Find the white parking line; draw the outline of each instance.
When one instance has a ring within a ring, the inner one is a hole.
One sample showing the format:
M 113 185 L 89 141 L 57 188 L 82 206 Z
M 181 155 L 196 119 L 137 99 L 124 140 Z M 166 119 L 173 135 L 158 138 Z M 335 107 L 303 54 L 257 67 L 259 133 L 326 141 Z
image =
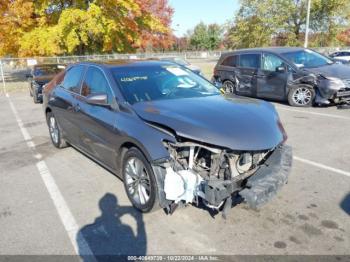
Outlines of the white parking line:
M 343 175 L 350 177 L 350 172 L 345 171 L 335 168 L 328 166 L 312 161 L 303 158 L 297 157 L 299 156 L 294 156 L 293 158 L 298 161 L 314 166 L 318 168 L 324 169 L 329 171 Z
M 302 110 L 287 108 L 280 106 L 275 105 L 276 108 L 279 109 L 287 111 L 295 112 L 300 113 L 315 115 L 320 116 L 333 118 L 338 119 L 346 120 L 350 120 L 350 117 L 337 115 L 331 114 L 321 113 L 315 112 L 311 112 Z
M 7 98 L 18 125 L 20 129 L 24 139 L 26 141 L 27 145 L 33 152 L 33 156 L 40 161 L 36 163 L 36 166 L 51 198 L 58 213 L 62 223 L 69 237 L 75 251 L 77 255 L 89 256 L 89 261 L 96 261 L 95 257 L 83 235 L 79 231 L 79 227 L 63 196 L 58 187 L 45 162 L 46 161 L 40 160 L 43 157 L 36 151 L 36 147 L 28 131 L 24 126 L 22 121 L 8 93 L 7 93 L 4 84 L 4 92 Z

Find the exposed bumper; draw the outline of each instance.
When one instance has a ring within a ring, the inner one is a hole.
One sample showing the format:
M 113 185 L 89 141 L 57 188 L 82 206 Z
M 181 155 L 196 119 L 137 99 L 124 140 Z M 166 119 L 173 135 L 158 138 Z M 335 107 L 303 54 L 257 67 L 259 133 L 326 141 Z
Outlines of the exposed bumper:
M 337 100 L 337 102 L 340 103 L 346 102 L 350 102 L 350 88 L 346 88 L 339 90 L 336 94 L 335 100 L 336 98 Z
M 247 203 L 249 207 L 256 209 L 269 201 L 277 192 L 283 185 L 287 183 L 292 164 L 292 147 L 284 145 L 277 148 L 255 174 L 248 179 L 246 184 L 246 188 L 239 192 L 239 193 L 244 199 Z

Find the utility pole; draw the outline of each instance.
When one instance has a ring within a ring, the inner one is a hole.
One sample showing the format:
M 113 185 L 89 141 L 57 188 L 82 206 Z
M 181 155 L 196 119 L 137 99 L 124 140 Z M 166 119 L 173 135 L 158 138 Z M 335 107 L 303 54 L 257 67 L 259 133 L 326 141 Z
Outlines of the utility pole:
M 309 30 L 310 14 L 311 4 L 311 0 L 308 0 L 307 11 L 306 25 L 305 38 L 304 47 L 307 48 L 308 46 L 308 42 Z

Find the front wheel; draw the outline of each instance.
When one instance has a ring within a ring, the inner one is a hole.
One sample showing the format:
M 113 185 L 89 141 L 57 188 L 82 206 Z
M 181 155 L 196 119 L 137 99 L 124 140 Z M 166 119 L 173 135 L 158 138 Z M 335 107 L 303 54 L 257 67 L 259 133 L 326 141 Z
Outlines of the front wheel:
M 313 105 L 313 103 L 315 96 L 315 91 L 311 86 L 305 85 L 300 85 L 291 88 L 288 94 L 288 101 L 291 106 L 302 107 L 309 107 Z
M 123 158 L 123 181 L 126 192 L 129 199 L 135 208 L 143 212 L 149 212 L 157 210 L 159 206 L 158 194 L 156 180 L 151 166 L 144 156 L 139 150 L 135 148 L 130 148 L 125 154 Z
M 58 125 L 57 121 L 53 113 L 52 112 L 48 112 L 47 115 L 47 125 L 48 123 L 50 137 L 53 144 L 56 148 L 63 148 L 67 146 L 67 145 L 66 141 L 62 138 L 60 129 Z

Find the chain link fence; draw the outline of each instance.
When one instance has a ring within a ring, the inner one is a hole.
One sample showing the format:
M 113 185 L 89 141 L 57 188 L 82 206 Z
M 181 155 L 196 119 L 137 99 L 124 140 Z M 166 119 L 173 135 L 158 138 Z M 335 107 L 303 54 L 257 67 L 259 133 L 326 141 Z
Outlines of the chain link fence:
M 124 54 L 117 54 L 95 55 L 73 56 L 46 57 L 20 58 L 5 58 L 1 59 L 3 66 L 5 71 L 13 69 L 24 69 L 28 67 L 28 60 L 36 60 L 38 64 L 51 64 L 55 63 L 62 64 L 67 64 L 85 61 L 102 61 L 124 59 L 144 59 L 155 58 L 176 57 L 180 57 L 186 59 L 208 59 L 217 60 L 221 55 L 222 51 L 208 51 L 204 52 L 177 52 L 155 53 L 146 53 Z
M 18 58 L 4 58 L 0 59 L 0 63 L 4 74 L 4 79 L 6 82 L 8 87 L 13 90 L 22 88 L 27 86 L 28 82 L 26 76 L 30 71 L 30 67 L 27 62 L 35 60 L 36 64 L 51 64 L 55 63 L 62 64 L 67 64 L 85 61 L 104 61 L 122 59 L 142 59 L 157 58 L 176 57 L 180 57 L 188 60 L 192 63 L 199 65 L 204 68 L 204 73 L 208 78 L 211 73 L 212 69 L 222 53 L 230 51 L 226 50 L 224 51 L 205 51 L 183 52 L 148 53 L 122 54 L 89 55 L 79 56 L 70 56 L 48 57 Z M 318 52 L 326 54 L 339 50 L 341 48 L 313 48 Z

